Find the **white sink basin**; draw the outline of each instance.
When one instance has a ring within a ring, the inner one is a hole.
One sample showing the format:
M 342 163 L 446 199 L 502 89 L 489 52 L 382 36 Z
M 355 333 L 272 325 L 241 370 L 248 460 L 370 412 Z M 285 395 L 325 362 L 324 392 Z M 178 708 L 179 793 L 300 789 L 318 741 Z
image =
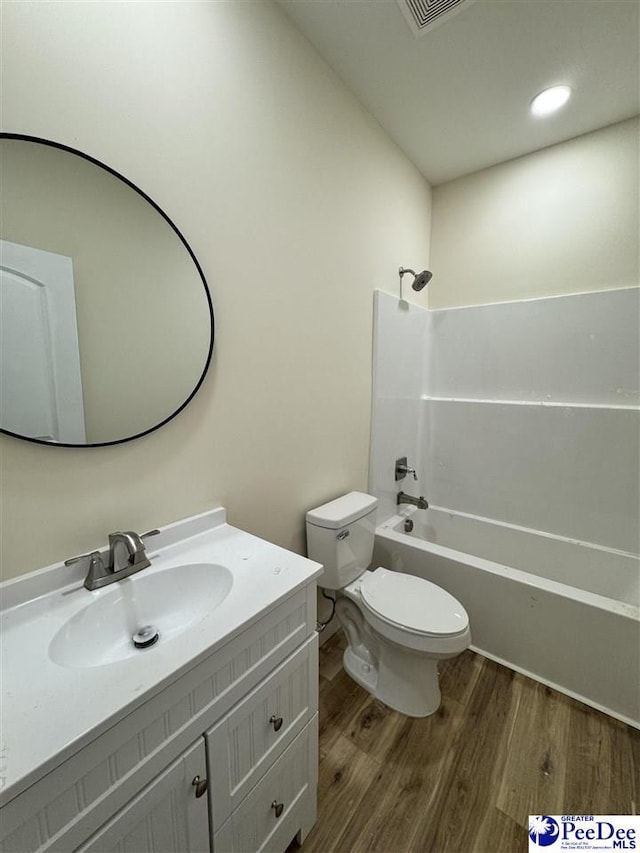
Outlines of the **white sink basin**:
M 102 666 L 136 656 L 143 660 L 148 655 L 158 653 L 173 638 L 189 630 L 197 630 L 197 623 L 212 613 L 226 598 L 233 586 L 233 576 L 228 569 L 218 564 L 199 563 L 172 567 L 146 574 L 144 570 L 133 576 L 90 594 L 93 600 L 68 620 L 53 637 L 49 646 L 49 658 L 58 665 L 74 668 L 81 668 Z M 148 624 L 156 627 L 159 633 L 158 642 L 146 648 L 137 648 L 131 637 Z

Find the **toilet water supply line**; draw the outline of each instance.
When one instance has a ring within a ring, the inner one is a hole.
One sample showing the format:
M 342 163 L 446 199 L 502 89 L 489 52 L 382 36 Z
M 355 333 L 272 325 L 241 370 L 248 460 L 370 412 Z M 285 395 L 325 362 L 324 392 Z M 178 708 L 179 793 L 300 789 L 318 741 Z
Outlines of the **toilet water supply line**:
M 332 602 L 332 610 L 331 614 L 328 619 L 324 622 L 318 621 L 316 625 L 316 629 L 317 633 L 321 633 L 327 626 L 331 621 L 335 615 L 336 603 L 336 598 L 332 597 L 333 596 L 327 594 L 323 588 L 322 592 L 322 596 Z

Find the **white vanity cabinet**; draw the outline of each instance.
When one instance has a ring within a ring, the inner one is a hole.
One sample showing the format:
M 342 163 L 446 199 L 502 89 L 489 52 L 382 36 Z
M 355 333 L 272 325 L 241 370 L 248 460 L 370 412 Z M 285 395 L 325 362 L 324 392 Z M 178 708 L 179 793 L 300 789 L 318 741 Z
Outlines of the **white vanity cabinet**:
M 146 699 L 108 723 L 100 733 L 4 805 L 0 814 L 0 849 L 5 853 L 48 851 L 162 853 L 248 853 L 259 850 L 281 853 L 298 832 L 303 838 L 316 820 L 318 686 L 315 582 L 308 579 L 277 604 Z M 207 780 L 207 791 L 193 784 L 195 777 Z

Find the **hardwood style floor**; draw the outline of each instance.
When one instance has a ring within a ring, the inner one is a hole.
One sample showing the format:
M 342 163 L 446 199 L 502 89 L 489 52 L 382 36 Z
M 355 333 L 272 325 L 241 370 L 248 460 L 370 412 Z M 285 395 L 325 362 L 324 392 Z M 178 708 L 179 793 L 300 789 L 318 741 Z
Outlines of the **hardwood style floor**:
M 324 644 L 320 652 L 320 746 L 318 822 L 301 847 L 302 853 L 516 853 L 528 850 L 527 826 L 529 814 L 636 814 L 640 796 L 640 733 L 551 689 L 471 652 L 441 664 L 442 705 L 436 715 L 420 720 L 407 718 L 383 706 L 352 681 L 342 669 L 343 636 L 341 631 Z

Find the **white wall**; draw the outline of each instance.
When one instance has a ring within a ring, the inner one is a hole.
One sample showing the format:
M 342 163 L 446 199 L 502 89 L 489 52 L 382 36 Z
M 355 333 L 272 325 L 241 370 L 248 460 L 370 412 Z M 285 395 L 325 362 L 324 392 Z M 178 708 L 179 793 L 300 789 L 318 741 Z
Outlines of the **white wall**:
M 438 308 L 634 286 L 639 280 L 640 184 L 640 161 L 639 120 L 635 118 L 444 184 L 434 189 L 431 263 L 435 275 L 429 287 L 429 308 Z
M 145 530 L 220 504 L 228 506 L 231 522 L 289 548 L 304 550 L 304 511 L 346 490 L 366 487 L 370 419 L 372 290 L 396 287 L 399 264 L 427 264 L 431 189 L 274 4 L 227 2 L 94 3 L 2 2 L 2 129 L 50 138 L 88 152 L 128 177 L 162 206 L 191 243 L 213 292 L 217 335 L 213 369 L 192 404 L 175 421 L 149 437 L 118 447 L 84 450 L 41 447 L 1 436 L 2 562 L 7 577 L 103 544 L 107 533 L 118 528 Z

